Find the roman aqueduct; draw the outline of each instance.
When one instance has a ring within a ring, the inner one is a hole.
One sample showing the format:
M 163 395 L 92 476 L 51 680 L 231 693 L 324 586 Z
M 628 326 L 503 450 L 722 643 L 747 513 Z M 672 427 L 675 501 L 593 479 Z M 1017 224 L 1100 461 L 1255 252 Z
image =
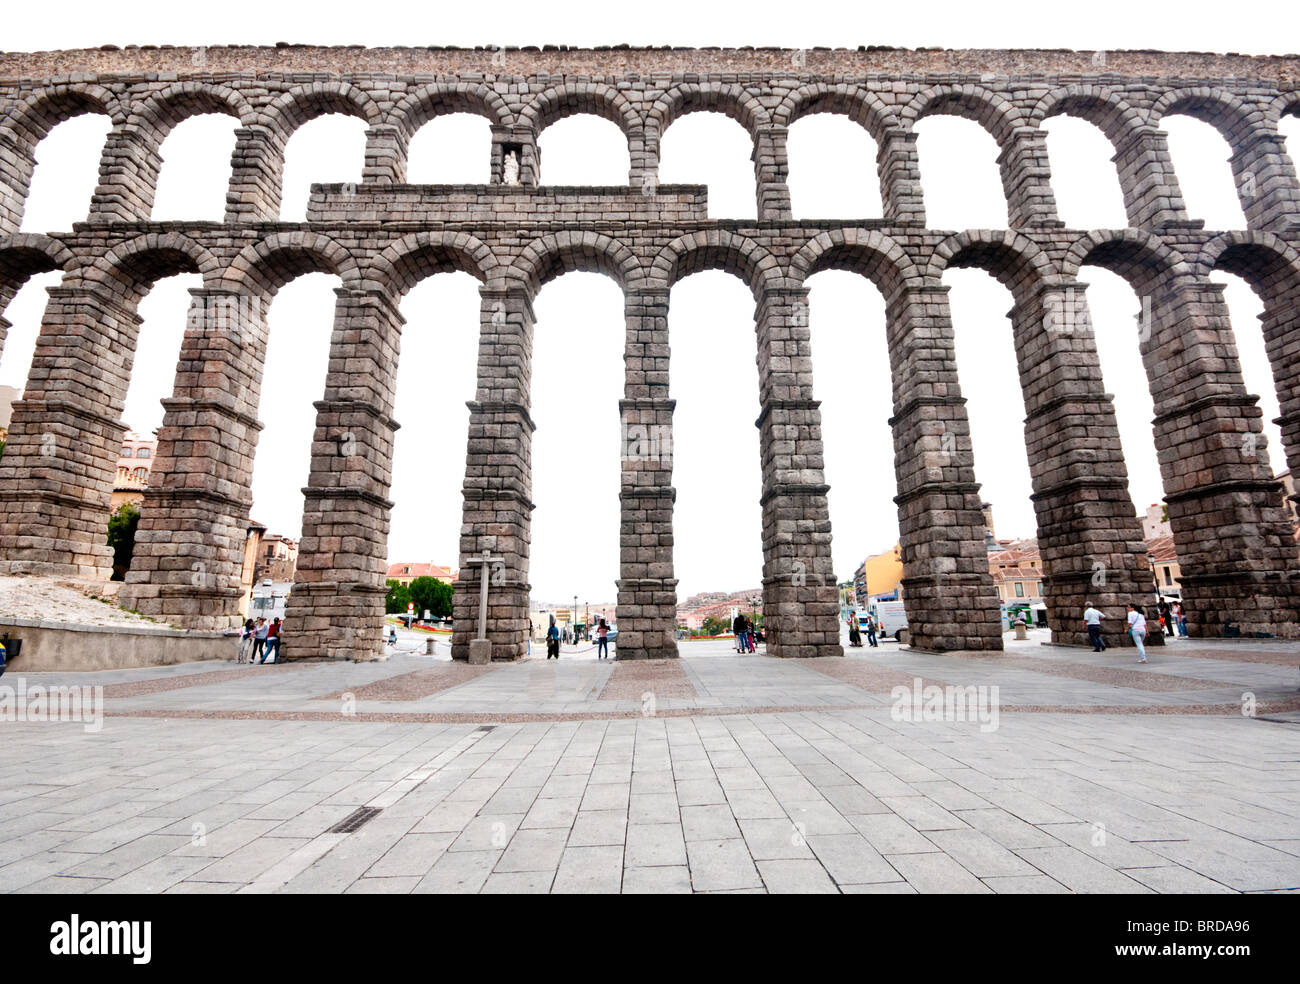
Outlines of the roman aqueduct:
M 667 313 L 673 283 L 703 268 L 731 271 L 753 291 L 761 410 L 764 601 L 772 654 L 806 657 L 840 652 L 819 409 L 811 375 L 805 279 L 826 268 L 859 272 L 885 296 L 893 384 L 895 465 L 907 603 L 914 645 L 938 650 L 1002 648 L 943 273 L 948 267 L 983 267 L 1008 286 L 1050 619 L 1063 640 L 1079 642 L 1084 597 L 1117 611 L 1151 584 L 1110 397 L 1104 390 L 1080 270 L 1095 264 L 1125 277 L 1150 311 L 1141 346 L 1156 405 L 1154 431 L 1193 634 L 1217 635 L 1228 620 L 1247 633 L 1297 634 L 1297 552 L 1281 488 L 1267 464 L 1256 397 L 1246 392 L 1216 270 L 1243 276 L 1260 295 L 1288 465 L 1300 470 L 1300 190 L 1277 123 L 1300 107 L 1300 59 L 1139 52 L 636 49 L 278 48 L 120 49 L 0 55 L 0 312 L 31 275 L 59 270 L 0 469 L 0 569 L 106 580 L 112 560 L 103 538 L 143 295 L 163 276 L 200 274 L 122 600 L 146 614 L 194 628 L 225 627 L 237 613 L 269 300 L 291 279 L 318 270 L 340 278 L 326 389 L 318 403 L 297 579 L 290 599 L 288 656 L 366 657 L 381 645 L 400 298 L 426 276 L 457 269 L 481 281 L 481 335 L 467 452 L 454 655 L 464 658 L 477 628 L 481 554 L 494 555 L 488 633 L 496 660 L 525 652 L 529 590 L 532 297 L 566 270 L 600 271 L 616 281 L 626 297 L 625 389 L 619 410 L 630 441 L 672 434 Z M 625 453 L 621 462 L 620 658 L 676 655 L 672 469 L 662 455 Z M 883 220 L 794 221 L 787 186 L 787 128 L 808 113 L 843 113 L 875 138 Z M 955 231 L 927 227 L 913 126 L 933 113 L 974 119 L 996 138 L 1007 207 L 1006 229 Z M 727 113 L 752 135 L 758 220 L 709 220 L 703 187 L 658 184 L 659 140 L 676 118 L 698 110 Z M 185 118 L 222 112 L 239 121 L 224 223 L 151 222 L 163 138 Z M 1055 207 L 1042 123 L 1060 113 L 1094 122 L 1113 143 L 1129 228 L 1090 231 L 1064 228 Z M 60 121 L 90 112 L 112 120 L 88 217 L 69 231 L 19 232 L 38 142 Z M 1177 112 L 1209 122 L 1230 142 L 1247 229 L 1209 231 L 1187 217 L 1160 121 Z M 328 112 L 361 117 L 368 129 L 362 182 L 314 188 L 305 224 L 278 220 L 285 144 L 298 126 Z M 537 137 L 550 123 L 580 112 L 610 119 L 625 133 L 631 164 L 625 187 L 571 188 L 541 185 Z M 491 122 L 491 185 L 406 185 L 407 147 L 422 123 L 453 111 L 481 114 Z

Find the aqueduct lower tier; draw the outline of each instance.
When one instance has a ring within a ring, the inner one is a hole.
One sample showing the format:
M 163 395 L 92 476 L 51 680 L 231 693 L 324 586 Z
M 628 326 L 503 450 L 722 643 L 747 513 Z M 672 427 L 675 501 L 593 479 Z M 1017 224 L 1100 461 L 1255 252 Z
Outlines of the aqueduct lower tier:
M 341 278 L 327 380 L 317 414 L 287 655 L 364 657 L 380 649 L 402 295 L 427 275 L 465 270 L 483 285 L 477 391 L 471 406 L 453 653 L 462 659 L 477 628 L 481 555 L 492 556 L 489 631 L 494 659 L 516 659 L 526 651 L 531 474 L 530 372 L 534 294 L 565 270 L 602 271 L 624 290 L 626 326 L 621 499 L 620 658 L 675 655 L 668 302 L 674 281 L 700 269 L 727 269 L 754 292 L 760 407 L 765 612 L 774 655 L 840 653 L 818 403 L 813 394 L 805 280 L 824 268 L 864 274 L 885 296 L 904 583 L 914 644 L 935 649 L 999 649 L 1002 641 L 942 273 L 951 266 L 982 266 L 1009 288 L 1049 617 L 1064 641 L 1082 641 L 1078 613 L 1086 597 L 1116 613 L 1151 585 L 1110 396 L 1104 390 L 1079 269 L 1093 263 L 1123 275 L 1143 300 L 1142 351 L 1154 393 L 1156 440 L 1193 633 L 1297 633 L 1297 553 L 1280 488 L 1267 463 L 1256 396 L 1246 393 L 1216 269 L 1244 276 L 1261 296 L 1289 466 L 1300 466 L 1300 187 L 1276 124 L 1299 103 L 1300 60 L 1154 53 L 630 50 L 466 51 L 435 49 L 212 48 L 0 54 L 0 310 L 32 274 L 60 269 L 0 467 L 0 569 L 107 579 L 112 561 L 103 538 L 143 295 L 162 276 L 200 274 L 123 598 L 141 612 L 199 629 L 227 625 L 237 614 L 269 301 L 289 279 L 318 270 Z M 934 112 L 972 117 L 997 138 L 1009 216 L 1006 230 L 954 232 L 926 228 L 912 127 Z M 795 221 L 790 214 L 785 143 L 789 124 L 815 111 L 846 114 L 873 134 L 885 216 L 879 220 Z M 659 138 L 675 117 L 700 109 L 728 113 L 753 135 L 758 220 L 709 220 L 703 188 L 657 184 Z M 211 111 L 240 119 L 224 223 L 150 222 L 163 138 L 183 118 Z M 59 121 L 86 112 L 106 112 L 113 121 L 87 223 L 48 236 L 18 232 L 38 142 Z M 1092 119 L 1112 140 L 1130 228 L 1068 231 L 1056 217 L 1042 123 L 1059 112 Z M 1211 121 L 1230 143 L 1248 229 L 1214 233 L 1187 219 L 1159 123 L 1173 112 Z M 369 125 L 362 183 L 314 188 L 306 223 L 278 222 L 284 147 L 298 125 L 330 111 L 360 116 Z M 557 188 L 539 185 L 538 133 L 572 113 L 598 113 L 623 128 L 632 162 L 627 187 Z M 492 121 L 492 185 L 405 185 L 406 151 L 415 129 L 436 114 L 470 111 Z

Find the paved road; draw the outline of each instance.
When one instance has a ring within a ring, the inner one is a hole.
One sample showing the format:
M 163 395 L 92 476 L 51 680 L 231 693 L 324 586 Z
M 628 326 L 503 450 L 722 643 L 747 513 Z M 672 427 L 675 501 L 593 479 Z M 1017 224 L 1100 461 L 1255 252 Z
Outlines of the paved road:
M 1138 668 L 1128 655 L 1040 646 L 1033 640 L 992 658 L 923 654 L 890 645 L 837 660 L 791 661 L 735 654 L 723 643 L 684 644 L 685 659 L 668 662 L 597 662 L 589 655 L 480 668 L 401 653 L 383 663 L 247 666 L 204 664 L 90 674 L 7 674 L 4 686 L 102 685 L 106 715 L 97 730 L 77 722 L 2 722 L 5 755 L 0 764 L 0 889 L 7 891 L 266 892 L 649 892 L 1267 892 L 1300 890 L 1300 645 L 1264 642 L 1178 643 Z M 351 834 L 331 830 L 362 805 L 378 811 Z

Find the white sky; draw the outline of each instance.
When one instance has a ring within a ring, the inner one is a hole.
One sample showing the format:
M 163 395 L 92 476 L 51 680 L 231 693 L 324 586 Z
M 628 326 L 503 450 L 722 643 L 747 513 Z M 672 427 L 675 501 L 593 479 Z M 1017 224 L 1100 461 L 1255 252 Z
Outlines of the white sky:
M 568 4 L 563 19 L 545 4 L 495 3 L 490 31 L 454 8 L 409 6 L 400 17 L 359 19 L 352 4 L 271 5 L 231 2 L 213 19 L 167 4 L 132 4 L 129 23 L 119 8 L 73 3 L 56 24 L 27 7 L 8 14 L 0 45 L 12 51 L 133 43 L 516 44 L 840 45 L 875 44 L 978 47 L 1150 48 L 1268 53 L 1294 36 L 1295 8 L 1281 5 L 1267 17 L 1224 17 L 1220 6 L 1184 3 L 1176 20 L 1157 9 L 1090 4 L 1090 17 L 1028 4 L 1025 17 L 992 17 L 973 4 L 924 18 L 892 6 L 821 13 L 807 3 L 788 31 L 789 3 L 750 3 L 740 32 L 735 8 L 657 2 L 653 19 L 599 3 Z M 533 393 L 535 502 L 530 580 L 539 599 L 612 602 L 618 573 L 618 402 L 622 389 L 622 299 L 614 282 L 598 274 L 568 274 L 546 286 L 538 296 Z M 760 585 L 761 527 L 753 300 L 738 279 L 716 272 L 691 276 L 674 288 L 670 316 L 675 417 L 676 559 L 679 595 Z M 465 274 L 428 279 L 407 296 L 397 399 L 391 558 L 456 565 L 468 400 L 473 397 L 478 317 L 477 283 Z M 887 549 L 897 538 L 889 381 L 882 299 L 868 281 L 847 273 L 825 272 L 810 280 L 815 385 L 822 407 L 837 577 L 847 580 L 865 553 Z M 298 534 L 315 410 L 321 394 L 334 307 L 333 278 L 313 274 L 284 287 L 270 310 L 271 340 L 260 415 L 264 423 L 254 474 L 254 516 L 277 532 Z M 1033 534 L 1034 523 L 1006 291 L 981 270 L 948 273 L 962 384 L 972 423 L 977 475 L 1002 537 Z M 1163 497 L 1151 432 L 1152 403 L 1135 336 L 1136 297 L 1122 280 L 1095 267 L 1084 271 L 1108 391 L 1114 393 L 1134 501 L 1140 510 Z M 790 184 L 796 218 L 880 216 L 874 146 L 865 131 L 841 117 L 817 116 L 792 127 Z M 920 123 L 919 151 L 929 224 L 936 228 L 1005 227 L 1006 213 L 991 136 L 969 121 L 939 116 Z M 693 114 L 676 121 L 664 137 L 661 181 L 707 184 L 713 217 L 754 217 L 754 180 L 748 136 L 737 123 L 716 114 Z M 1084 121 L 1058 117 L 1048 124 L 1054 187 L 1062 219 L 1073 229 L 1126 225 L 1109 142 Z M 205 116 L 185 122 L 167 141 L 154 218 L 221 219 L 234 121 Z M 63 230 L 86 215 L 107 121 L 83 116 L 59 126 L 41 145 L 24 229 Z M 138 432 L 156 429 L 171 385 L 193 276 L 162 281 L 140 305 L 144 323 L 125 419 Z M 1213 229 L 1244 228 L 1221 136 L 1188 117 L 1167 121 L 1172 156 L 1190 213 Z M 545 184 L 625 184 L 628 167 L 625 143 L 613 123 L 584 116 L 555 123 L 542 136 Z M 363 125 L 357 120 L 329 116 L 302 128 L 289 145 L 284 218 L 300 219 L 310 182 L 359 180 Z M 488 156 L 487 121 L 459 116 L 434 120 L 412 142 L 412 182 L 485 181 Z M 1258 322 L 1259 302 L 1242 281 L 1223 275 L 1248 389 L 1261 396 L 1266 421 L 1279 413 Z M 30 281 L 4 314 L 14 323 L 0 361 L 0 384 L 23 385 L 52 274 Z M 1266 429 L 1275 470 L 1285 468 L 1275 427 Z M 1300 121 L 1289 117 L 1282 129 L 1300 147 Z

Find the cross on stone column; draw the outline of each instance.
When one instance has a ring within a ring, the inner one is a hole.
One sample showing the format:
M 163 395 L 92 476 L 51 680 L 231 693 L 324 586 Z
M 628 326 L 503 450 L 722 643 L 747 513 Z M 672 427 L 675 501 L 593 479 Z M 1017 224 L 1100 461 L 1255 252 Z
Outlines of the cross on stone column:
M 485 664 L 491 661 L 491 643 L 487 637 L 488 591 L 491 563 L 503 559 L 492 555 L 490 550 L 485 548 L 481 555 L 468 557 L 467 562 L 471 564 L 481 564 L 479 615 L 476 638 L 471 640 L 469 660 L 470 664 Z

